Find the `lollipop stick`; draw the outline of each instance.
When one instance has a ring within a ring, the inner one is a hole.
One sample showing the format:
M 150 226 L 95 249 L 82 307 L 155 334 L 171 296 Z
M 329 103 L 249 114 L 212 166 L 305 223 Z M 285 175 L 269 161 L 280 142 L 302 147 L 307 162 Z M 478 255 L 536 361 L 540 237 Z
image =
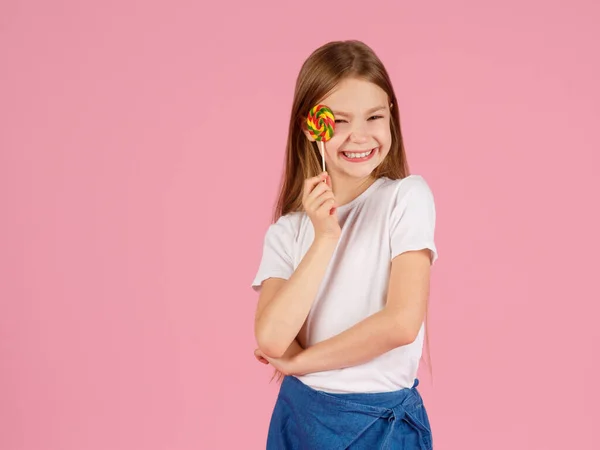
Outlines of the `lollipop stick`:
M 322 158 L 323 173 L 326 169 L 325 166 L 325 142 L 321 141 L 318 141 L 318 144 Z

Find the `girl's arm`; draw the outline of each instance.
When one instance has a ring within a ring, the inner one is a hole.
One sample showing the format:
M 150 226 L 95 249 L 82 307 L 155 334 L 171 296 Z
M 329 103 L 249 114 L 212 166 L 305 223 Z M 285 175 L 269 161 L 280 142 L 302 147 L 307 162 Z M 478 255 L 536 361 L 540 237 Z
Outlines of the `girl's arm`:
M 255 321 L 255 335 L 259 349 L 266 355 L 273 358 L 279 358 L 285 353 L 297 336 L 308 315 L 337 244 L 339 238 L 320 237 L 315 240 L 294 272 L 287 281 L 279 279 L 270 279 L 265 281 L 259 298 Z
M 286 371 L 290 374 L 298 375 L 329 370 L 333 370 L 363 364 L 397 347 L 411 343 L 416 339 L 425 316 L 429 294 L 431 261 L 429 249 L 402 253 L 393 259 L 386 306 L 383 310 L 368 317 L 349 329 L 331 338 L 316 344 L 299 353 L 286 363 Z M 277 361 L 272 361 L 273 366 L 277 367 Z

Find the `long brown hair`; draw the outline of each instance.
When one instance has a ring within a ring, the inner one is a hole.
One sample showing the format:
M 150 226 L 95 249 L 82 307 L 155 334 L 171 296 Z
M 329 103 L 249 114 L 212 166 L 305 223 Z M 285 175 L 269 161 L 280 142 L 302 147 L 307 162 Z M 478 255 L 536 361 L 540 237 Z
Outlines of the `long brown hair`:
M 285 159 L 285 166 L 281 181 L 280 190 L 273 217 L 275 223 L 282 215 L 303 210 L 301 202 L 304 179 L 318 175 L 321 171 L 320 156 L 316 143 L 309 141 L 303 131 L 303 125 L 310 109 L 321 102 L 344 78 L 357 78 L 371 82 L 385 91 L 392 106 L 390 123 L 391 133 L 391 148 L 385 159 L 374 171 L 372 175 L 376 179 L 383 176 L 393 179 L 402 179 L 409 175 L 409 170 L 401 131 L 399 109 L 390 78 L 382 62 L 372 49 L 360 40 L 332 41 L 315 50 L 303 64 L 297 78 L 289 125 Z M 281 379 L 281 375 L 277 370 L 274 375 Z M 426 334 L 428 348 L 428 338 Z

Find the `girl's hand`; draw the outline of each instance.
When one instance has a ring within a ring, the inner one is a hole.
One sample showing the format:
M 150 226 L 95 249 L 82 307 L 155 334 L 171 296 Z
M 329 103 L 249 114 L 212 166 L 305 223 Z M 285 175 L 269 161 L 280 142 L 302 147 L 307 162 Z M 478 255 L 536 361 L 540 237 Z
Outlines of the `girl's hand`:
M 271 358 L 267 356 L 258 348 L 254 351 L 255 358 L 260 362 L 264 364 L 270 364 L 278 371 L 285 375 L 296 375 L 300 374 L 300 367 L 297 356 L 305 350 L 300 344 L 298 340 L 294 339 L 291 344 L 281 358 Z
M 336 204 L 331 185 L 331 179 L 327 173 L 324 171 L 321 175 L 305 180 L 302 200 L 302 204 L 313 225 L 315 232 L 315 238 L 331 238 L 338 239 L 341 234 L 341 230 L 336 213 Z
M 256 359 L 260 362 L 264 364 L 269 364 L 269 361 L 262 356 L 260 355 L 263 353 L 259 353 L 259 349 L 257 349 L 254 351 L 254 355 Z
M 292 356 L 285 354 L 280 358 L 271 358 L 263 354 L 261 350 L 257 348 L 254 352 L 255 357 L 261 362 L 265 364 L 271 364 L 273 367 L 284 375 L 294 375 L 298 374 L 298 366 L 296 358 L 296 354 Z

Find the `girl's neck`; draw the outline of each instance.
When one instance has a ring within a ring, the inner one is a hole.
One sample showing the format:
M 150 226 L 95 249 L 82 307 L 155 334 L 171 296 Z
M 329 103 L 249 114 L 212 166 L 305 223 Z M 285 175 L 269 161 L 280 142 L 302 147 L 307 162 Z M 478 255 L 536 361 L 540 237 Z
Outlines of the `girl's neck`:
M 354 200 L 369 188 L 377 179 L 371 175 L 368 176 L 360 179 L 347 177 L 337 177 L 331 176 L 332 186 L 337 205 L 342 206 Z

